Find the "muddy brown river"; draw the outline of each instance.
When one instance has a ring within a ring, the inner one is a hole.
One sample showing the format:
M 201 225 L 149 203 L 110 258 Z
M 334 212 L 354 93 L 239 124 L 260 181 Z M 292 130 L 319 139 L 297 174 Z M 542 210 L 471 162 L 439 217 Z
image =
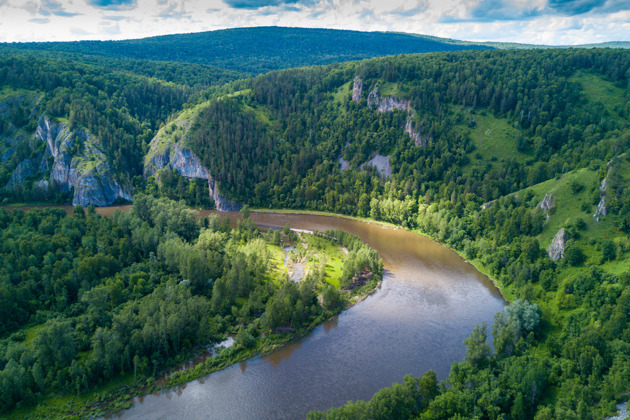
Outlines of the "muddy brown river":
M 405 374 L 421 375 L 432 368 L 441 380 L 447 377 L 452 362 L 462 360 L 466 351 L 463 342 L 477 323 L 492 323 L 494 313 L 503 309 L 505 303 L 499 291 L 488 278 L 452 251 L 429 239 L 407 231 L 337 217 L 270 213 L 252 213 L 251 218 L 260 227 L 281 227 L 288 223 L 294 228 L 311 230 L 342 229 L 358 236 L 378 251 L 384 262 L 385 271 L 381 288 L 370 297 L 317 328 L 304 338 L 269 355 L 248 360 L 184 385 L 135 399 L 131 408 L 112 417 L 124 419 L 302 419 L 310 410 L 322 410 L 345 404 L 348 400 L 369 399 L 380 389 L 402 380 Z M 97 209 L 103 214 L 111 213 L 112 208 Z

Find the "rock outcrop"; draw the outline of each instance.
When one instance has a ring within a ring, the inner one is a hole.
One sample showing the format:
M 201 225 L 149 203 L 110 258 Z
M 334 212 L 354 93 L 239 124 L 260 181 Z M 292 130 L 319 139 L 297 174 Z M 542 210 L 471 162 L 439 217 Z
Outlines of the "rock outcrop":
M 364 163 L 360 165 L 359 169 L 363 169 L 367 165 L 371 165 L 375 167 L 381 176 L 388 178 L 392 176 L 392 171 L 391 166 L 389 160 L 390 156 L 383 156 L 377 153 L 376 156 Z
M 11 176 L 11 177 L 4 188 L 8 190 L 17 190 L 22 188 L 25 180 L 27 178 L 34 175 L 37 171 L 37 159 L 25 159 L 17 165 Z
M 599 216 L 607 216 L 606 198 L 607 182 L 608 175 L 610 171 L 610 162 L 609 164 L 608 171 L 606 177 L 602 181 L 599 188 L 600 194 L 600 200 L 598 204 L 598 208 L 593 216 L 599 220 Z
M 363 80 L 357 76 L 354 78 L 353 85 L 352 100 L 356 103 L 360 102 L 363 90 Z
M 350 167 L 350 163 L 342 157 L 339 157 L 338 161 L 340 165 L 340 172 L 342 173 Z
M 36 149 L 42 142 L 46 144 L 44 153 L 35 158 L 21 162 L 13 173 L 11 178 L 5 188 L 13 190 L 24 187 L 24 180 L 38 175 L 43 177 L 35 184 L 34 188 L 45 190 L 55 188 L 64 191 L 73 191 L 73 197 L 72 204 L 85 206 L 89 205 L 104 206 L 110 205 L 120 198 L 131 201 L 131 195 L 128 189 L 122 187 L 114 176 L 111 166 L 104 153 L 90 139 L 90 133 L 84 129 L 70 130 L 67 125 L 53 123 L 44 116 L 40 116 L 34 136 L 30 139 L 31 147 Z
M 545 214 L 546 218 L 547 222 L 548 221 L 550 217 L 549 213 L 553 207 L 554 203 L 553 196 L 551 192 L 547 192 L 549 193 L 546 193 L 543 199 L 538 205 L 539 208 L 542 209 Z
M 418 130 L 416 130 L 415 125 L 413 121 L 414 113 L 408 115 L 406 122 L 404 131 L 409 135 L 412 140 L 414 140 L 414 144 L 417 146 L 426 146 L 428 142 L 428 138 L 426 137 L 423 138 Z
M 561 228 L 554 237 L 550 245 L 547 249 L 548 257 L 556 263 L 559 259 L 564 258 L 565 252 L 565 248 L 566 234 L 564 228 Z
M 491 207 L 495 204 L 495 200 L 492 200 L 492 201 L 482 204 L 481 207 L 482 210 L 485 210 Z
M 184 119 L 179 119 L 160 131 L 151 142 L 149 153 L 145 156 L 144 177 L 154 176 L 160 169 L 174 169 L 182 176 L 191 179 L 198 179 L 208 181 L 209 195 L 214 201 L 217 211 L 235 211 L 240 209 L 241 205 L 233 202 L 220 194 L 217 182 L 211 178 L 209 171 L 203 166 L 197 156 L 188 148 L 183 145 L 184 139 L 190 128 L 190 123 Z
M 409 101 L 402 99 L 396 97 L 390 96 L 383 98 L 379 96 L 378 88 L 379 87 L 375 88 L 369 93 L 367 102 L 369 107 L 374 109 L 378 112 L 392 112 L 395 110 L 400 110 L 409 112 L 413 111 L 409 102 Z
M 52 169 L 49 180 L 40 180 L 37 184 L 37 188 L 44 188 L 53 185 L 65 192 L 74 189 L 72 204 L 84 206 L 90 205 L 103 206 L 112 205 L 118 198 L 131 201 L 132 197 L 129 189 L 123 188 L 115 178 L 110 164 L 105 155 L 90 139 L 90 133 L 82 129 L 74 131 L 70 130 L 65 124 L 53 124 L 46 117 L 42 116 L 39 121 L 35 136 L 38 140 L 46 142 L 46 151 L 40 165 L 40 169 L 47 168 L 47 160 L 50 155 L 53 159 Z
M 214 199 L 215 206 L 218 211 L 237 211 L 241 209 L 241 205 L 230 200 L 220 194 L 217 183 L 214 179 L 209 179 L 209 195 Z
M 422 136 L 420 132 L 416 127 L 414 120 L 416 114 L 409 101 L 392 96 L 382 97 L 379 95 L 378 86 L 370 91 L 367 100 L 368 107 L 374 109 L 378 112 L 392 112 L 396 110 L 404 111 L 408 113 L 404 128 L 404 132 L 408 134 L 416 146 L 427 146 L 429 138 Z M 355 77 L 355 85 L 357 79 Z

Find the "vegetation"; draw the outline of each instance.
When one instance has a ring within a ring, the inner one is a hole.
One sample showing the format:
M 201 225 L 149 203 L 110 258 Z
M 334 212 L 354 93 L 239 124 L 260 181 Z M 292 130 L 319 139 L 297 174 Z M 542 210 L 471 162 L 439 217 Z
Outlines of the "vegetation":
M 37 245 L 23 245 L 12 236 L 4 237 L 3 273 L 5 354 L 6 408 L 37 395 L 69 389 L 79 392 L 135 368 L 135 356 L 145 375 L 160 371 L 173 356 L 206 340 L 234 332 L 242 349 L 272 348 L 262 337 L 272 331 L 299 331 L 344 304 L 345 290 L 355 291 L 379 269 L 370 251 L 348 245 L 347 267 L 334 267 L 335 278 L 323 276 L 317 266 L 310 268 L 318 286 L 302 291 L 310 281 L 278 284 L 259 261 L 282 261 L 277 239 L 296 241 L 289 231 L 260 235 L 246 221 L 234 231 L 211 219 L 201 228 L 184 208 L 158 196 L 182 199 L 193 205 L 207 205 L 200 184 L 163 171 L 162 185 L 138 177 L 148 140 L 161 123 L 188 101 L 200 105 L 184 111 L 191 125 L 182 138 L 212 175 L 227 198 L 253 206 L 328 211 L 388 222 L 421 232 L 453 248 L 495 279 L 512 303 L 490 326 L 478 326 L 467 340 L 467 359 L 453 365 L 449 378 L 441 385 L 431 372 L 380 392 L 369 402 L 358 402 L 311 417 L 420 418 L 478 417 L 489 418 L 600 418 L 610 413 L 630 385 L 630 255 L 630 154 L 630 52 L 611 49 L 551 49 L 514 51 L 470 51 L 388 57 L 327 66 L 278 71 L 203 92 L 190 88 L 118 73 L 97 74 L 96 67 L 68 61 L 26 60 L 20 54 L 3 57 L 0 78 L 8 122 L 27 140 L 30 111 L 44 94 L 46 111 L 57 118 L 73 118 L 56 108 L 59 102 L 94 132 L 107 128 L 120 135 L 111 140 L 107 131 L 99 141 L 117 167 L 149 195 L 136 194 L 133 213 L 102 220 L 92 214 L 66 219 L 58 215 L 3 214 L 3 234 L 22 232 Z M 192 305 L 187 316 L 210 320 L 197 331 L 176 328 L 181 322 L 163 295 Z M 140 328 L 140 317 L 159 309 L 165 317 L 151 322 L 164 327 L 160 336 Z M 563 228 L 564 257 L 554 262 L 545 251 Z M 17 156 L 1 166 L 4 182 L 30 150 L 16 147 Z M 377 154 L 386 157 L 393 175 L 382 175 L 367 162 Z M 121 327 L 130 329 L 115 347 L 99 346 L 96 337 L 119 337 Z M 64 343 L 65 353 L 25 351 L 32 344 L 55 350 L 53 338 Z M 364 83 L 360 97 L 352 101 L 353 81 L 357 77 Z M 389 96 L 390 110 L 379 110 L 374 102 Z M 299 246 L 290 261 L 301 262 Z M 78 89 L 73 101 L 59 100 Z M 252 73 L 269 68 L 252 63 Z M 38 383 L 35 363 L 45 376 Z M 327 233 L 343 244 L 343 234 Z M 339 158 L 349 163 L 342 173 Z M 118 82 L 134 82 L 124 90 Z
M 20 412 L 19 416 L 59 416 L 96 414 L 119 407 L 137 393 L 147 392 L 164 372 L 204 349 L 208 342 L 219 341 L 228 334 L 235 335 L 236 346 L 188 371 L 177 371 L 164 382 L 169 386 L 198 377 L 259 352 L 266 352 L 303 334 L 373 289 L 383 273 L 379 256 L 355 237 L 341 232 L 325 232 L 315 236 L 297 234 L 291 230 L 260 232 L 243 212 L 244 219 L 233 229 L 216 215 L 197 221 L 197 214 L 178 202 L 138 194 L 130 213 L 117 212 L 110 218 L 101 217 L 90 208 L 75 207 L 72 218 L 59 209 L 0 211 L 3 245 L 0 255 L 0 320 L 0 412 L 41 403 L 35 411 Z M 303 277 L 290 280 L 287 269 L 302 264 Z M 67 400 L 71 410 L 65 411 L 55 405 L 58 394 Z M 121 380 L 126 386 L 107 391 L 109 384 Z M 353 291 L 340 291 L 335 285 L 341 282 Z M 341 247 L 349 248 L 351 257 L 346 259 Z
M 3 44 L 11 48 L 68 52 L 117 58 L 153 60 L 202 64 L 253 74 L 265 73 L 272 70 L 370 58 L 378 56 L 469 49 L 485 49 L 490 47 L 475 45 L 458 45 L 440 40 L 400 33 L 364 32 L 340 30 L 275 27 L 256 27 L 231 29 L 197 33 L 160 36 L 133 40 L 29 43 Z

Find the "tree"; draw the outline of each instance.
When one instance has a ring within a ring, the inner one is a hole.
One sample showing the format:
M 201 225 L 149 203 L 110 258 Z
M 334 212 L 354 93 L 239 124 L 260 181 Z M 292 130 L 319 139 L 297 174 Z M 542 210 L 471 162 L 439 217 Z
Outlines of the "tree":
M 491 353 L 490 345 L 486 342 L 487 338 L 487 323 L 482 323 L 481 327 L 477 324 L 469 337 L 464 340 L 464 344 L 466 344 L 466 356 L 465 360 L 471 364 L 475 368 L 480 369 L 486 366 L 489 357 Z

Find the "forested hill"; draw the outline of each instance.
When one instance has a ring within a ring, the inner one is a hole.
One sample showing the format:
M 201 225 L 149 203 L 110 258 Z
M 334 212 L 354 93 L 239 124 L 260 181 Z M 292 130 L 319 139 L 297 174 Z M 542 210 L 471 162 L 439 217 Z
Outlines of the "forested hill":
M 182 62 L 210 65 L 252 74 L 257 74 L 279 69 L 325 64 L 389 55 L 473 49 L 486 49 L 491 47 L 475 45 L 462 45 L 401 33 L 365 32 L 342 30 L 272 27 L 254 27 L 222 30 L 198 33 L 170 35 L 131 40 L 114 41 L 51 42 L 3 44 L 14 48 L 69 52 L 110 57 Z

